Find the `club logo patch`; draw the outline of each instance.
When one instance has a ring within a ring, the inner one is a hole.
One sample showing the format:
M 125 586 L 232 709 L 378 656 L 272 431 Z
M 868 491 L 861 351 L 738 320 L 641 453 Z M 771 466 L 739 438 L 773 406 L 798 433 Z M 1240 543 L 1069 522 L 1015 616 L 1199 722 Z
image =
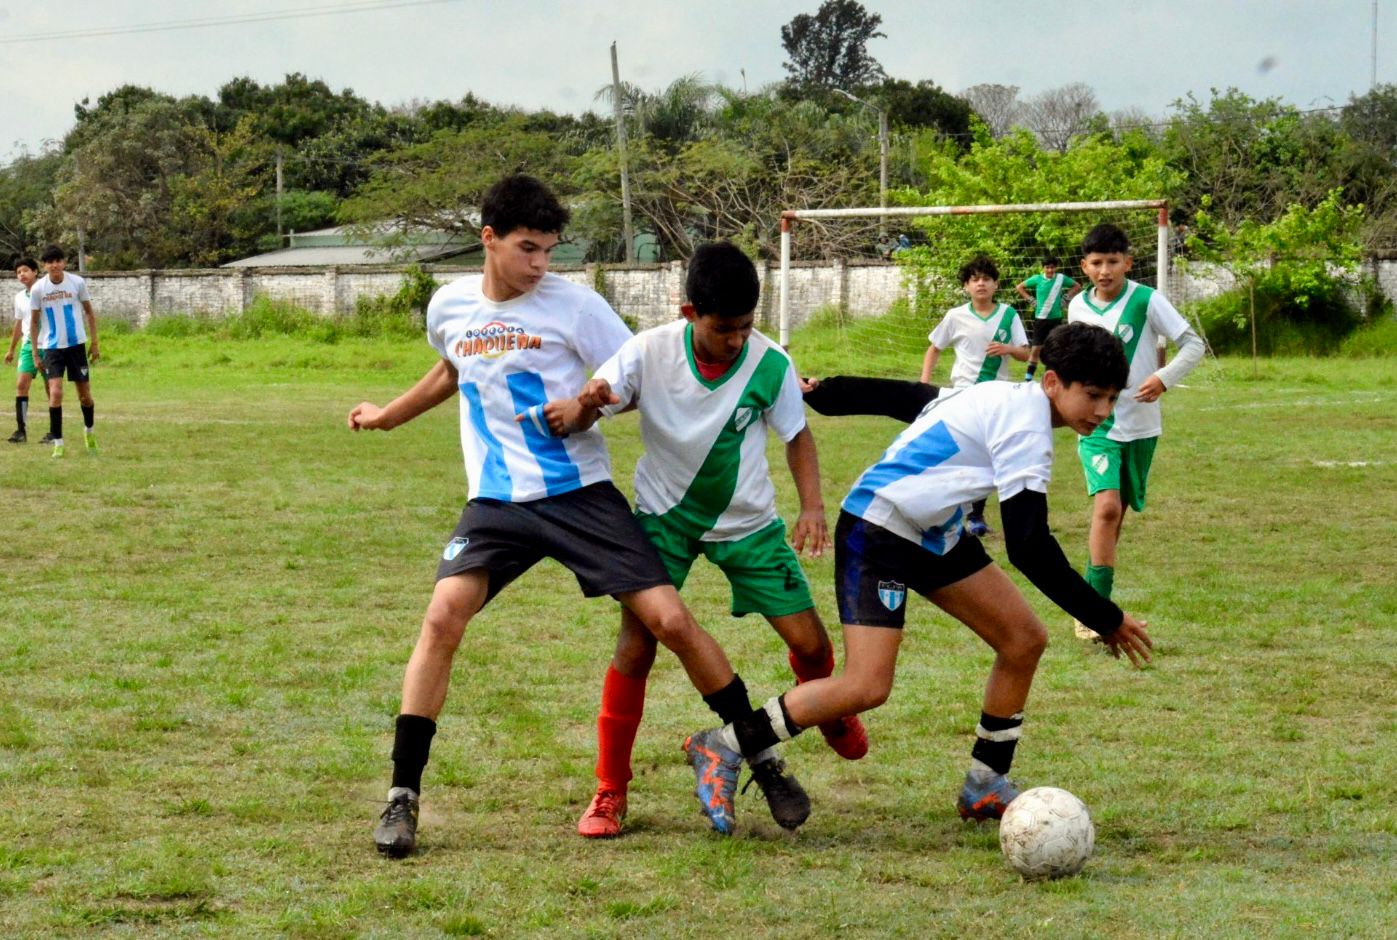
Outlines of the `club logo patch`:
M 755 420 L 757 412 L 755 408 L 743 406 L 737 409 L 734 414 L 733 425 L 735 431 L 741 431 L 749 425 Z
M 1130 324 L 1122 323 L 1116 328 L 1116 334 L 1124 344 L 1128 344 L 1134 336 L 1133 328 Z
M 1094 471 L 1099 474 L 1104 474 L 1110 469 L 1110 460 L 1108 456 L 1104 454 L 1095 454 L 1091 459 L 1091 465 Z
M 468 545 L 469 539 L 462 537 L 455 537 L 446 546 L 442 556 L 445 561 L 451 561 L 457 558 Z
M 878 581 L 878 596 L 881 603 L 890 611 L 896 611 L 904 604 L 906 596 L 906 588 L 904 584 L 894 581 Z

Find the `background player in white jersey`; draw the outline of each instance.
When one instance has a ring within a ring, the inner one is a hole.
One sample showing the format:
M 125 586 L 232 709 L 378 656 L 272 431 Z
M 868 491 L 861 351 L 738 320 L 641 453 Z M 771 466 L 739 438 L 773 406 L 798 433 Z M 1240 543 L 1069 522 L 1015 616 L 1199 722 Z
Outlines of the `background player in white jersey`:
M 1049 529 L 1046 495 L 1053 461 L 1053 427 L 1068 426 L 1086 435 L 1108 417 L 1127 372 L 1120 343 L 1104 330 L 1074 325 L 1055 331 L 1043 348 L 1043 383 L 981 383 L 969 388 L 943 392 L 857 481 L 844 502 L 836 531 L 836 590 L 844 631 L 846 663 L 840 675 L 800 685 L 733 724 L 692 736 L 714 758 L 711 766 L 695 768 L 700 778 L 734 777 L 745 755 L 758 754 L 812 725 L 881 706 L 891 692 L 909 590 L 919 593 L 975 632 L 995 650 L 968 772 L 956 806 L 964 818 L 998 818 L 1018 791 L 1006 777 L 1022 730 L 1023 710 L 1048 633 L 1006 573 L 990 560 L 978 539 L 966 533 L 960 521 L 970 501 L 997 490 L 1010 560 L 1044 595 L 1097 630 L 1117 655 L 1124 653 L 1139 667 L 1151 658 L 1147 628 L 1094 591 L 1070 565 Z
M 591 426 L 599 416 L 638 407 L 645 453 L 635 471 L 637 515 L 680 589 L 699 554 L 721 568 L 732 587 L 732 615 L 762 614 L 789 647 L 788 661 L 799 682 L 831 675 L 835 657 L 796 554 L 807 546 L 818 557 L 829 545 L 815 442 L 806 422 L 799 380 L 785 351 L 752 327 L 760 283 L 751 259 L 729 242 L 701 245 L 689 261 L 683 318 L 635 335 L 601 367 L 577 397 L 585 416 L 571 431 Z M 656 639 L 628 612 L 623 612 L 620 636 L 604 682 L 598 725 L 597 793 L 577 828 L 583 837 L 617 836 L 626 810 L 632 746 L 642 716 L 646 680 L 656 655 Z M 809 798 L 774 753 L 755 757 L 749 766 L 778 824 L 794 830 L 809 817 Z M 782 439 L 801 510 L 788 545 L 766 459 L 768 430 Z M 867 752 L 867 735 L 856 717 L 821 727 L 831 747 L 847 759 L 858 759 Z M 732 824 L 720 807 L 713 828 L 726 833 Z
M 631 336 L 619 317 L 597 293 L 547 272 L 549 258 L 569 214 L 545 185 L 521 174 L 499 181 L 481 201 L 484 274 L 464 277 L 436 291 L 426 314 L 428 339 L 442 357 L 417 384 L 383 408 L 363 401 L 348 413 L 349 428 L 391 430 L 459 393 L 462 444 L 469 482 L 469 500 L 438 566 L 436 586 L 405 674 L 401 710 L 396 722 L 392 787 L 374 835 L 381 853 L 400 858 L 415 848 L 421 779 L 448 687 L 452 660 L 468 623 L 497 593 L 546 556 L 570 568 L 586 596 L 613 595 L 680 658 L 693 684 L 718 714 L 743 714 L 750 708 L 745 688 L 718 645 L 697 624 L 682 603 L 655 550 L 610 479 L 609 459 L 601 433 L 592 429 L 560 440 L 519 414 L 537 415 L 548 401 L 570 395 Z
M 1069 320 L 1107 328 L 1123 342 L 1129 366 L 1129 379 L 1111 418 L 1079 441 L 1079 454 L 1093 504 L 1089 535 L 1088 582 L 1107 599 L 1112 595 L 1118 545 L 1126 506 L 1139 512 L 1145 508 L 1147 479 L 1162 425 L 1159 396 L 1185 378 L 1204 356 L 1204 342 L 1161 293 L 1127 278 L 1133 261 L 1127 236 L 1119 227 L 1105 222 L 1091 229 L 1081 245 L 1083 270 L 1093 286 L 1075 297 L 1069 306 Z M 1157 344 L 1164 337 L 1179 347 L 1173 361 L 1160 368 Z M 1081 639 L 1096 640 L 1096 634 L 1077 623 L 1074 628 Z
M 1023 298 L 1034 305 L 1031 344 L 1025 378 L 1031 380 L 1036 370 L 1042 345 L 1053 330 L 1065 323 L 1065 306 L 1081 289 L 1077 282 L 1058 270 L 1059 259 L 1052 255 L 1044 257 L 1041 273 L 1033 275 L 1016 285 L 1015 289 Z M 1034 294 L 1029 294 L 1029 288 L 1034 289 Z
M 955 359 L 951 376 L 951 387 L 962 388 L 990 380 L 1010 380 L 1008 357 L 1024 361 L 1029 356 L 1028 340 L 1017 312 L 1012 306 L 996 302 L 994 297 L 998 287 L 999 270 L 992 260 L 982 255 L 976 257 L 961 267 L 957 276 L 971 301 L 947 312 L 929 335 L 929 345 L 922 368 L 921 382 L 929 384 L 943 350 L 954 347 Z M 988 534 L 989 528 L 983 517 L 985 503 L 982 499 L 973 505 L 965 524 L 977 538 Z
M 62 407 L 64 376 L 76 385 L 83 417 L 85 446 L 90 453 L 97 450 L 94 428 L 95 406 L 90 387 L 90 363 L 100 358 L 95 315 L 85 280 L 77 275 L 66 272 L 66 255 L 60 247 L 51 244 L 40 256 L 47 274 L 30 289 L 31 330 L 42 358 L 42 368 L 46 378 L 53 457 L 62 457 L 64 452 Z
M 16 393 L 16 430 L 7 440 L 11 443 L 24 443 L 27 439 L 27 417 L 30 387 L 35 375 L 39 373 L 30 333 L 31 316 L 30 291 L 38 276 L 38 264 L 33 258 L 25 257 L 16 261 L 15 266 L 16 277 L 22 286 L 14 298 L 15 321 L 13 325 L 10 344 L 4 360 L 7 365 L 15 361 L 18 350 Z

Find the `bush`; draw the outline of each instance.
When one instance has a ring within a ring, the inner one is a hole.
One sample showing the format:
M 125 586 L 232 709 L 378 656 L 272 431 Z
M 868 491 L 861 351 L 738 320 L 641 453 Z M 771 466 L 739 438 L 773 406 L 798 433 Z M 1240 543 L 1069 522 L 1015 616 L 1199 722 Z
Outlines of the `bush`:
M 1309 286 L 1305 304 L 1300 303 L 1283 281 L 1258 283 L 1254 292 L 1257 352 L 1262 355 L 1326 355 L 1336 353 L 1346 337 L 1363 322 L 1363 311 L 1351 288 L 1339 279 L 1330 279 L 1321 284 Z M 1215 353 L 1250 354 L 1252 348 L 1251 323 L 1253 293 L 1244 286 L 1195 305 L 1192 312 L 1197 316 Z
M 1347 336 L 1339 346 L 1338 354 L 1348 358 L 1364 358 L 1397 356 L 1397 319 L 1389 309 L 1385 314 Z
M 186 338 L 199 335 L 205 335 L 215 332 L 218 324 L 214 321 L 189 315 L 178 315 L 168 314 L 154 317 L 147 322 L 142 332 L 150 335 L 171 338 Z

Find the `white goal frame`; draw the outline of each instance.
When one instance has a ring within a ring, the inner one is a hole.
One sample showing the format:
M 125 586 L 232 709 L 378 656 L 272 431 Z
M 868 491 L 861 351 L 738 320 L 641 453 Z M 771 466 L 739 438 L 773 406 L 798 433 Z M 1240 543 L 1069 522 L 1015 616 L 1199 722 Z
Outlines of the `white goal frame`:
M 791 227 L 800 220 L 867 217 L 874 218 L 1046 212 L 1086 212 L 1108 210 L 1157 209 L 1156 282 L 1155 289 L 1167 296 L 1170 255 L 1170 235 L 1167 200 L 1160 199 L 989 205 L 881 207 L 836 209 L 806 209 L 786 210 L 781 213 L 780 270 L 778 286 L 779 306 L 779 342 L 784 349 L 790 346 L 789 306 L 788 302 L 791 240 Z

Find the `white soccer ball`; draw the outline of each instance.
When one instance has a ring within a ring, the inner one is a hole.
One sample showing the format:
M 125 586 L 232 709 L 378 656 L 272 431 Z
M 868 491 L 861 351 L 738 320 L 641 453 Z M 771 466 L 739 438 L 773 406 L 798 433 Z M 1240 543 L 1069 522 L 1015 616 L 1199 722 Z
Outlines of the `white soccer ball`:
M 1001 849 L 1009 865 L 1028 880 L 1057 878 L 1079 872 L 1092 853 L 1095 839 L 1094 827 L 1085 804 L 1068 791 L 1053 787 L 1036 787 L 1023 792 L 1008 805 L 1000 822 L 999 834 Z

